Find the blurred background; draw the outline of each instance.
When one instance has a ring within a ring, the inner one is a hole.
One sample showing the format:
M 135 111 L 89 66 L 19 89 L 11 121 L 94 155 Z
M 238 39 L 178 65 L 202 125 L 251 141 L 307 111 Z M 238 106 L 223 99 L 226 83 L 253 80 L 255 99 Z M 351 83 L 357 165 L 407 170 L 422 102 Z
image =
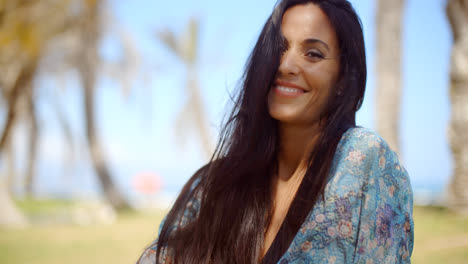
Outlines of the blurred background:
M 155 0 L 0 0 L 0 263 L 134 263 L 145 246 L 155 238 L 158 225 L 188 178 L 208 161 L 215 146 L 223 117 L 228 113 L 246 60 L 276 0 L 255 0 L 220 1 L 208 0 L 175 2 Z M 368 79 L 365 99 L 357 118 L 357 124 L 378 131 L 398 154 L 410 175 L 415 197 L 415 219 L 416 241 L 413 257 L 414 263 L 468 263 L 468 0 L 351 0 L 363 23 L 368 60 Z

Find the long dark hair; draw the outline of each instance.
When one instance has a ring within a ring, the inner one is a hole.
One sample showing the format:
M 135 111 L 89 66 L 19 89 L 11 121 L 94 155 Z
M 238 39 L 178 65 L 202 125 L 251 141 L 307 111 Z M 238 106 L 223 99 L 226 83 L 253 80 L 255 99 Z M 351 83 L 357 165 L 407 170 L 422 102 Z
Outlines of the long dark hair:
M 309 3 L 316 4 L 327 16 L 335 30 L 339 45 L 340 57 L 340 75 L 328 103 L 325 115 L 323 129 L 316 146 L 310 155 L 308 169 L 277 235 L 263 259 L 263 263 L 275 263 L 284 254 L 303 221 L 323 192 L 336 148 L 341 137 L 348 128 L 355 126 L 355 114 L 362 104 L 366 80 L 366 62 L 364 41 L 361 22 L 350 3 L 345 0 L 283 0 L 278 2 L 263 28 L 256 44 L 248 60 L 242 80 L 242 86 L 236 98 L 234 108 L 221 132 L 221 136 L 211 162 L 196 172 L 185 186 L 168 215 L 159 235 L 156 263 L 163 262 L 161 255 L 169 255 L 175 263 L 257 263 L 261 260 L 265 233 L 270 223 L 272 208 L 272 177 L 276 172 L 279 141 L 277 123 L 268 113 L 267 94 L 275 79 L 279 65 L 284 43 L 281 28 L 282 18 L 286 10 L 292 6 Z

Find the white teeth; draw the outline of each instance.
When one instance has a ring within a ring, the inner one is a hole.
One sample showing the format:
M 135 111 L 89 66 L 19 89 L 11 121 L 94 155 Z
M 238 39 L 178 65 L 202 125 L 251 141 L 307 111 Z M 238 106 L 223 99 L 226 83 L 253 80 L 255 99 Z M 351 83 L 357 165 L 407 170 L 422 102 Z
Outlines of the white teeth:
M 281 91 L 292 93 L 300 92 L 301 91 L 300 89 L 287 87 L 281 86 L 277 86 L 277 89 Z

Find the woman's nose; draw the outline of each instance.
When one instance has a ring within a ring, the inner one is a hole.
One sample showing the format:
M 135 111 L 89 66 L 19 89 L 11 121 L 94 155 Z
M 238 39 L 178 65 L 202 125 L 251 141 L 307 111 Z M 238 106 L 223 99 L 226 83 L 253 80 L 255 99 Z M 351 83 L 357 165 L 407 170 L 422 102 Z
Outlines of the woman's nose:
M 299 73 L 300 69 L 297 58 L 294 53 L 290 50 L 289 50 L 285 52 L 284 53 L 281 58 L 279 68 L 278 70 L 281 75 L 295 75 Z

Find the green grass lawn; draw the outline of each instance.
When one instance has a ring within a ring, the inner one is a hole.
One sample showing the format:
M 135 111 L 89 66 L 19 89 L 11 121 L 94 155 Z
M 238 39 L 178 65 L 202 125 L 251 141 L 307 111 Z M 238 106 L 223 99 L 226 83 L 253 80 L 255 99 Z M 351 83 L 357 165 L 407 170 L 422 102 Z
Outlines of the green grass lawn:
M 412 260 L 414 263 L 429 264 L 435 263 L 468 264 L 468 217 L 462 217 L 454 214 L 443 208 L 425 207 L 414 207 L 415 236 L 415 246 L 413 251 Z
M 0 263 L 56 264 L 101 263 L 135 263 L 145 246 L 149 244 L 156 235 L 158 226 L 166 211 L 148 213 L 128 212 L 120 214 L 114 224 L 107 224 L 82 226 L 69 224 L 33 226 L 24 229 L 12 230 L 0 230 Z M 22 201 L 17 204 L 29 216 L 36 216 L 45 212 L 52 214 L 58 212 L 62 212 L 71 206 L 69 202 L 42 201 L 38 202 Z
M 87 263 L 135 263 L 143 249 L 155 236 L 158 225 L 165 213 L 161 211 L 146 214 L 131 212 L 120 214 L 116 222 L 109 225 L 102 225 L 80 226 L 74 225 L 40 226 L 16 230 L 0 230 L 0 263 L 62 264 Z M 415 246 L 412 259 L 414 263 L 468 263 L 468 219 L 457 216 L 444 209 L 429 207 L 416 207 L 414 211 L 415 229 Z M 23 204 L 21 208 L 29 212 L 36 212 L 37 208 L 33 206 L 29 208 Z M 57 204 L 43 206 L 51 209 Z

